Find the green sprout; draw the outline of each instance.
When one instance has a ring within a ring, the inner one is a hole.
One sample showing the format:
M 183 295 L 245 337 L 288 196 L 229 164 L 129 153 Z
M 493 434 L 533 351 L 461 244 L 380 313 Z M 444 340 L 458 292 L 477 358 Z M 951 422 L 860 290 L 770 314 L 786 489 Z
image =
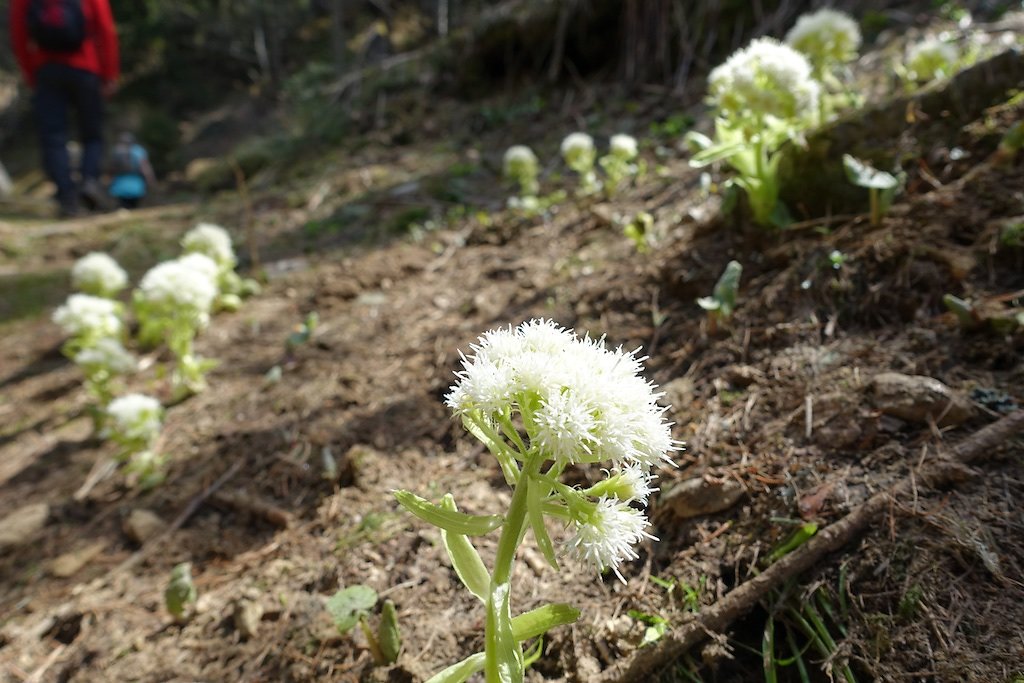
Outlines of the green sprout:
M 166 608 L 176 623 L 185 623 L 188 619 L 192 609 L 197 599 L 197 590 L 193 582 L 190 562 L 184 562 L 175 566 L 172 571 L 170 580 L 164 591 L 164 598 Z
M 603 170 L 607 179 L 605 189 L 608 196 L 613 196 L 624 180 L 638 176 L 641 172 L 641 166 L 636 161 L 638 154 L 638 145 L 636 139 L 626 134 L 619 134 L 611 136 L 609 153 L 597 160 Z
M 849 182 L 859 187 L 863 187 L 869 190 L 871 226 L 880 226 L 882 217 L 886 214 L 902 185 L 901 177 L 876 169 L 867 163 L 847 154 L 843 154 L 843 161 L 844 169 Z
M 743 268 L 739 262 L 734 260 L 729 262 L 716 284 L 710 297 L 702 297 L 697 300 L 699 306 L 708 312 L 709 324 L 709 332 L 714 333 L 720 323 L 729 321 L 735 309 L 737 293 Z
M 645 211 L 640 211 L 627 223 L 623 229 L 624 235 L 631 240 L 638 253 L 645 253 L 649 251 L 654 241 L 654 219 L 652 215 Z
M 358 624 L 366 639 L 371 653 L 376 663 L 381 666 L 394 663 L 398 658 L 401 648 L 401 640 L 396 611 L 393 601 L 387 600 L 382 604 L 381 615 L 376 634 L 370 626 L 366 617 L 378 601 L 378 594 L 371 588 L 364 585 L 354 585 L 337 591 L 327 602 L 327 609 L 331 616 L 339 633 L 346 634 Z

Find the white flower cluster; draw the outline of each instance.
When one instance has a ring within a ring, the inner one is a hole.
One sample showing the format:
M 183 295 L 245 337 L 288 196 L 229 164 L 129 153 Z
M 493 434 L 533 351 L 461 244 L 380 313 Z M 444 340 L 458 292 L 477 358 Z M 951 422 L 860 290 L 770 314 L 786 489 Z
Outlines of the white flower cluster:
M 136 371 L 138 367 L 138 362 L 134 355 L 125 348 L 117 338 L 106 337 L 98 339 L 93 343 L 79 351 L 73 358 L 75 364 L 85 368 L 91 368 L 102 369 L 111 374 L 126 374 Z
M 616 134 L 610 137 L 610 153 L 624 161 L 630 161 L 637 157 L 638 153 L 638 144 L 635 138 L 626 134 Z
M 910 47 L 907 54 L 906 66 L 912 79 L 921 82 L 950 76 L 955 71 L 959 56 L 959 51 L 955 44 L 936 38 L 930 38 Z
M 153 267 L 143 276 L 138 288 L 138 295 L 146 304 L 165 311 L 183 310 L 190 315 L 201 316 L 208 314 L 218 292 L 216 281 L 218 267 L 210 258 L 198 253 L 192 253 L 175 260 L 163 262 Z
M 112 300 L 87 294 L 71 294 L 66 302 L 55 310 L 51 319 L 61 327 L 67 336 L 82 339 L 86 338 L 115 337 L 121 334 L 123 327 L 120 315 L 121 311 L 120 304 Z
M 128 280 L 127 274 L 115 260 L 106 253 L 92 252 L 77 260 L 71 270 L 72 286 L 77 290 L 84 293 L 102 297 L 110 297 L 126 287 Z
M 596 150 L 594 140 L 589 134 L 582 132 L 575 132 L 566 136 L 561 143 L 560 152 L 569 167 L 578 172 L 583 173 L 592 168 L 596 157 Z
M 158 400 L 152 397 L 136 393 L 115 398 L 107 407 L 108 423 L 107 428 L 109 435 L 119 442 L 127 444 L 151 446 L 158 436 L 162 426 L 162 409 Z
M 646 536 L 647 518 L 629 503 L 646 501 L 651 491 L 651 468 L 659 462 L 671 462 L 667 453 L 677 449 L 652 384 L 641 377 L 642 361 L 634 352 L 607 349 L 603 341 L 580 337 L 548 320 L 533 320 L 514 328 L 499 329 L 484 334 L 473 348 L 446 399 L 447 405 L 469 422 L 480 421 L 498 433 L 509 427 L 511 418 L 518 413 L 529 441 L 529 449 L 554 462 L 557 472 L 570 463 L 599 463 L 612 465 L 607 478 L 590 489 L 563 498 L 576 533 L 566 546 L 580 559 L 594 564 L 601 570 L 611 568 L 622 579 L 617 565 L 636 556 L 631 546 Z
M 537 157 L 531 149 L 524 145 L 514 145 L 506 150 L 503 159 L 503 170 L 505 177 L 516 182 L 520 187 L 521 194 L 525 197 L 535 196 L 539 189 L 537 178 L 539 171 L 539 162 Z
M 818 69 L 826 68 L 830 65 L 845 63 L 855 58 L 862 41 L 861 33 L 857 22 L 850 16 L 842 12 L 826 8 L 801 16 L 787 34 L 785 40 L 786 44 L 807 56 Z
M 205 255 L 214 261 L 220 269 L 233 269 L 236 263 L 236 258 L 230 236 L 223 227 L 209 223 L 199 223 L 185 234 L 181 241 L 182 248 L 187 252 Z
M 739 120 L 752 116 L 756 118 L 770 117 L 779 120 L 795 120 L 817 110 L 821 86 L 813 79 L 811 65 L 807 58 L 792 48 L 771 38 L 760 38 L 730 56 L 727 61 L 713 70 L 709 77 L 709 93 L 711 101 L 728 117 Z

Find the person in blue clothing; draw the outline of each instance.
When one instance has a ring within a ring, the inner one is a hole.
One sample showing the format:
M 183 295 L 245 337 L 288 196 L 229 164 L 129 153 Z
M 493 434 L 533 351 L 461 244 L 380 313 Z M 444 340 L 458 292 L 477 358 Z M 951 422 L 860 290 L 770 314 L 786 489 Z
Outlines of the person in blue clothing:
M 135 139 L 131 133 L 125 132 L 119 136 L 117 144 L 113 148 L 110 159 L 110 170 L 112 178 L 108 193 L 119 202 L 122 208 L 132 209 L 137 207 L 145 197 L 149 188 L 155 185 L 156 179 L 146 151 Z

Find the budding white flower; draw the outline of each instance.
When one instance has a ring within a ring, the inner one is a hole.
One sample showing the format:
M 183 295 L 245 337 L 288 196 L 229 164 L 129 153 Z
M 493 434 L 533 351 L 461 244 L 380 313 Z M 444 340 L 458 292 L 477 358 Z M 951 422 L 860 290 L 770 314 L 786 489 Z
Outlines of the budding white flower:
M 820 86 L 812 77 L 811 65 L 807 58 L 790 47 L 770 38 L 759 38 L 730 56 L 725 63 L 715 68 L 709 76 L 709 94 L 711 102 L 728 117 L 742 119 L 749 116 L 774 118 L 780 120 L 795 120 L 817 111 Z
M 661 460 L 669 461 L 668 452 L 677 449 L 653 386 L 641 377 L 642 361 L 634 352 L 606 349 L 603 341 L 577 337 L 576 333 L 542 319 L 525 322 L 517 328 L 495 329 L 483 335 L 473 348 L 473 355 L 463 359 L 463 368 L 445 401 L 458 414 L 473 414 L 494 422 L 500 415 L 518 411 L 522 416 L 528 438 L 550 458 L 573 463 L 640 463 L 648 467 Z
M 51 319 L 62 328 L 65 334 L 71 337 L 114 337 L 120 334 L 123 326 L 120 316 L 121 307 L 119 303 L 108 299 L 86 294 L 72 294 L 63 305 L 57 308 Z
M 128 281 L 127 274 L 108 253 L 92 252 L 77 260 L 72 268 L 71 273 L 72 286 L 77 290 L 87 294 L 109 298 L 124 288 Z
M 197 259 L 187 256 L 182 259 L 164 262 L 155 266 L 144 275 L 138 287 L 138 294 L 143 301 L 158 308 L 172 310 L 183 309 L 194 315 L 201 317 L 208 313 L 217 294 L 216 282 L 209 274 L 208 267 L 202 267 Z
M 213 281 L 217 280 L 219 269 L 217 263 L 205 254 L 194 252 L 183 255 L 176 260 L 184 266 L 191 269 Z
M 214 260 L 220 268 L 229 269 L 234 267 L 236 259 L 230 236 L 223 227 L 208 223 L 200 223 L 184 235 L 181 241 L 182 248 L 187 252 L 203 254 Z
M 136 371 L 138 367 L 138 362 L 134 355 L 124 348 L 119 340 L 115 338 L 105 337 L 97 340 L 77 353 L 74 357 L 75 364 L 84 367 L 102 369 L 111 374 L 126 374 Z
M 602 498 L 588 515 L 583 518 L 574 520 L 575 533 L 566 546 L 579 560 L 593 565 L 602 572 L 610 568 L 624 584 L 625 580 L 618 568 L 621 561 L 637 559 L 638 555 L 632 547 L 644 538 L 658 540 L 644 530 L 649 524 L 646 516 L 626 503 L 612 498 Z
M 107 435 L 123 443 L 149 446 L 155 441 L 162 427 L 162 408 L 157 398 L 135 393 L 116 398 L 106 407 L 109 420 L 107 426 Z
M 590 135 L 582 132 L 575 132 L 566 136 L 561 143 L 560 151 L 568 166 L 578 172 L 583 173 L 593 167 L 596 151 L 593 139 Z
M 842 12 L 826 8 L 801 16 L 787 34 L 785 40 L 786 44 L 807 56 L 819 68 L 823 68 L 830 64 L 839 64 L 847 62 L 855 58 L 862 41 L 861 33 L 857 22 L 850 16 Z
M 529 147 L 522 145 L 514 145 L 506 150 L 503 159 L 503 167 L 505 175 L 513 179 L 517 179 L 524 174 L 533 175 L 537 175 L 538 159 L 534 153 Z
M 906 65 L 911 77 L 918 81 L 929 81 L 950 76 L 953 72 L 959 59 L 959 53 L 956 45 L 936 38 L 931 38 L 911 46 L 908 51 Z
M 638 155 L 638 144 L 635 138 L 626 134 L 615 134 L 610 139 L 610 150 L 611 154 L 625 161 L 630 161 Z

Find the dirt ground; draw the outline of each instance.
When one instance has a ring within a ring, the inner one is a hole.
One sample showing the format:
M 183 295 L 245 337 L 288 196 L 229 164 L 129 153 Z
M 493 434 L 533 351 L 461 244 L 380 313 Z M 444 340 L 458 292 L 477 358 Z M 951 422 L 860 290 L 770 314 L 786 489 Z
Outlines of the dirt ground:
M 27 538 L 0 554 L 0 681 L 418 681 L 482 647 L 483 609 L 455 578 L 437 532 L 402 512 L 389 492 L 402 487 L 434 500 L 453 491 L 461 509 L 477 514 L 499 512 L 509 497 L 495 460 L 453 421 L 441 402 L 464 350 L 485 330 L 539 316 L 648 354 L 647 375 L 664 389 L 675 436 L 688 444 L 662 476 L 652 509 L 655 537 L 623 571 L 629 584 L 568 564 L 554 573 L 528 537 L 514 575 L 516 611 L 565 600 L 583 610 L 579 623 L 551 632 L 529 680 L 597 681 L 608 666 L 634 656 L 653 616 L 674 624 L 715 604 L 764 568 L 766 559 L 801 523 L 833 524 L 870 496 L 911 475 L 1024 400 L 1021 327 L 961 329 L 940 301 L 947 292 L 978 302 L 987 315 L 1008 316 L 1024 296 L 1024 250 L 1000 242 L 1001 222 L 1024 214 L 1024 158 L 993 158 L 995 143 L 1021 114 L 1020 102 L 995 103 L 958 128 L 956 141 L 917 138 L 919 150 L 955 144 L 968 161 L 954 165 L 913 158 L 908 189 L 877 228 L 863 215 L 802 221 L 780 234 L 755 231 L 702 195 L 698 173 L 678 157 L 613 203 L 566 201 L 541 218 L 493 210 L 487 220 L 472 214 L 411 236 L 386 229 L 417 202 L 437 208 L 436 187 L 455 184 L 480 207 L 504 201 L 492 169 L 511 132 L 494 130 L 482 140 L 483 156 L 421 139 L 395 153 L 383 139 L 294 180 L 254 189 L 252 211 L 269 281 L 239 312 L 219 315 L 200 339 L 199 352 L 219 361 L 207 391 L 169 408 L 160 450 L 171 457 L 166 483 L 144 492 L 116 472 L 84 486 L 111 451 L 91 435 L 78 371 L 60 355 L 61 332 L 42 314 L 4 323 L 0 345 L 0 516 L 34 504 L 46 520 Z M 651 679 L 670 681 L 762 681 L 762 637 L 769 617 L 799 636 L 811 680 L 839 680 L 845 662 L 858 680 L 1020 682 L 1024 676 L 1024 483 L 1021 441 L 1011 440 L 947 486 L 897 498 L 865 534 L 764 599 L 757 608 Z M 57 283 L 74 257 L 97 247 L 125 260 L 136 276 L 199 218 L 213 218 L 231 227 L 245 255 L 244 208 L 233 193 L 205 201 L 50 226 L 42 221 L 0 223 L 6 273 L 42 273 Z M 366 583 L 397 606 L 404 650 L 395 667 L 375 667 L 362 634 L 338 635 L 324 607 L 338 587 Z M 877 398 L 877 375 L 889 372 L 935 378 L 968 406 L 956 420 L 942 409 L 899 418 Z M 694 299 L 707 294 L 732 258 L 745 265 L 738 308 L 731 324 L 713 331 Z M 196 615 L 185 625 L 172 623 L 161 597 L 173 565 L 191 561 L 199 596 Z M 837 643 L 828 658 L 803 645 L 792 607 L 837 605 L 827 620 Z M 639 254 L 614 220 L 641 210 L 652 212 L 661 238 L 651 251 Z M 152 511 L 162 523 L 144 543 L 131 539 L 125 523 L 138 510 Z M 309 341 L 288 352 L 283 341 L 314 310 L 321 322 Z M 129 386 L 161 395 L 160 357 Z M 654 105 L 633 118 L 639 132 L 663 110 Z M 485 536 L 478 545 L 485 562 L 492 561 L 497 539 Z M 534 130 L 553 128 L 560 113 L 533 121 Z M 473 170 L 453 175 L 444 169 L 469 160 Z M 658 140 L 646 139 L 643 153 L 653 162 Z M 579 469 L 569 479 L 584 483 L 594 474 Z M 793 665 L 781 680 L 801 680 Z

